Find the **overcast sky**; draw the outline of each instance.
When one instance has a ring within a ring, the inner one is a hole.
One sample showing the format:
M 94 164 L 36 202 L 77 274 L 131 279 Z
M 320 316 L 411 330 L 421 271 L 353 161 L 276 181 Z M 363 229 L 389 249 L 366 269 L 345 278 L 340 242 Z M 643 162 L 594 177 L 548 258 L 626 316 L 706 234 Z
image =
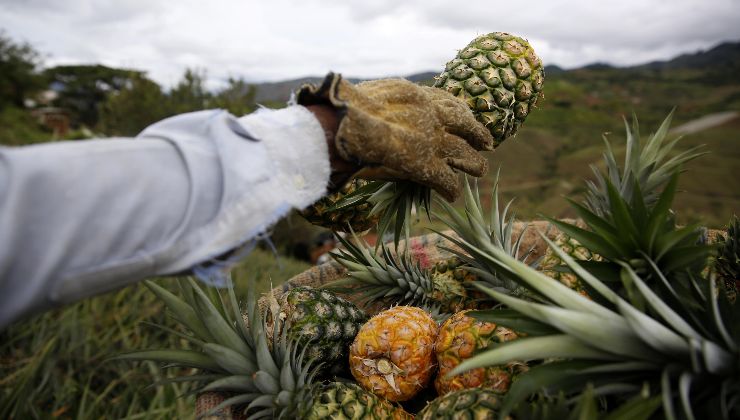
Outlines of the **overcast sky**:
M 211 87 L 230 76 L 242 77 L 250 81 L 280 80 L 337 71 L 355 77 L 375 77 L 441 70 L 445 62 L 477 35 L 495 31 L 507 31 L 528 38 L 546 64 L 555 64 L 568 68 L 599 61 L 620 65 L 636 64 L 709 48 L 725 40 L 740 40 L 740 0 L 622 0 L 618 1 L 512 0 L 299 0 L 117 0 L 0 0 L 0 28 L 14 39 L 28 41 L 46 55 L 45 64 L 95 63 L 146 70 L 153 79 L 169 87 L 176 82 L 187 66 L 206 70 Z

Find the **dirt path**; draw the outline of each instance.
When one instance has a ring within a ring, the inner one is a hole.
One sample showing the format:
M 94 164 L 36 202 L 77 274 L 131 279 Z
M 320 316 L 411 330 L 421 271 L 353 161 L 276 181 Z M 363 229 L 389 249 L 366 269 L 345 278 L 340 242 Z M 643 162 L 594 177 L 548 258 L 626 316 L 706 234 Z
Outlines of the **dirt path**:
M 671 134 L 691 134 L 720 125 L 730 121 L 740 116 L 740 112 L 734 111 L 726 111 L 707 115 L 691 121 L 676 127 L 671 130 Z

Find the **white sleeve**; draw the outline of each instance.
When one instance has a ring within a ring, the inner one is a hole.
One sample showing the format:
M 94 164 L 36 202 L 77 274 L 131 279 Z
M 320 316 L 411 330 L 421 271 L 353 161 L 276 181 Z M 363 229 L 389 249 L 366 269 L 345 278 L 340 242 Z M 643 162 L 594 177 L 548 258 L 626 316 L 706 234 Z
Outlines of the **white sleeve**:
M 224 111 L 216 110 L 179 115 L 150 126 L 137 137 L 65 142 L 15 148 L 0 148 L 0 328 L 25 315 L 115 289 L 147 277 L 183 271 L 226 252 L 255 237 L 293 208 L 304 208 L 320 198 L 326 191 L 331 172 L 324 132 L 313 114 L 299 105 L 279 110 L 262 110 L 238 119 Z

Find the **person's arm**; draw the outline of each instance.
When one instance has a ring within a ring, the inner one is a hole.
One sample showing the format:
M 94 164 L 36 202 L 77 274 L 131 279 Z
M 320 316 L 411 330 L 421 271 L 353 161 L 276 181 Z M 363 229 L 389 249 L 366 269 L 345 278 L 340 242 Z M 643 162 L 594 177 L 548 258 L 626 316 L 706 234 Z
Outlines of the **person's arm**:
M 329 130 L 337 120 L 333 111 L 293 106 L 279 111 L 261 110 L 238 120 L 224 111 L 205 111 L 172 117 L 148 128 L 134 139 L 113 139 L 64 142 L 17 148 L 0 148 L 0 329 L 22 316 L 117 288 L 147 277 L 183 271 L 232 249 L 259 234 L 293 208 L 304 208 L 325 194 L 331 176 L 329 142 L 322 126 Z M 344 164 L 334 156 L 333 163 L 339 168 Z

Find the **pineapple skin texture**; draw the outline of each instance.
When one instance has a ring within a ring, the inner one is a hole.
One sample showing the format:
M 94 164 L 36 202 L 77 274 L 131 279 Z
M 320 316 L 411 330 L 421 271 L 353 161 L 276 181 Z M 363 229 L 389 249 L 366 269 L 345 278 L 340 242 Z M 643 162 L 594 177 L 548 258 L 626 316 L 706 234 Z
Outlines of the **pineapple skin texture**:
M 437 336 L 437 324 L 428 313 L 419 308 L 406 306 L 396 306 L 377 314 L 362 326 L 350 348 L 350 368 L 355 379 L 365 389 L 391 401 L 405 401 L 410 399 L 427 386 L 436 369 L 434 350 L 434 343 Z M 390 374 L 394 383 L 389 382 L 387 375 L 372 364 L 384 360 L 390 361 L 400 372 Z
M 366 314 L 354 304 L 339 297 L 328 291 L 301 286 L 290 290 L 281 295 L 279 316 L 287 322 L 287 332 L 288 336 L 307 346 L 306 355 L 309 359 L 321 360 L 325 362 L 330 362 L 338 360 L 346 354 L 346 350 L 361 326 L 367 319 Z M 267 335 L 272 335 L 272 320 L 268 311 Z
M 452 257 L 445 260 L 437 262 L 432 269 L 430 274 L 434 285 L 431 299 L 436 303 L 440 305 L 440 309 L 446 313 L 455 313 L 467 309 L 483 309 L 479 301 L 487 296 L 482 292 L 468 286 L 478 280 L 478 276 L 466 268 L 458 257 Z
M 444 322 L 440 328 L 435 347 L 436 356 L 439 364 L 439 371 L 434 383 L 436 389 L 439 395 L 444 395 L 454 391 L 475 388 L 484 388 L 502 394 L 508 391 L 513 377 L 519 370 L 527 367 L 522 364 L 512 363 L 479 368 L 448 378 L 447 374 L 465 360 L 471 357 L 478 351 L 487 347 L 491 344 L 500 343 L 516 339 L 520 337 L 512 330 L 493 323 L 477 320 L 467 315 L 468 310 L 457 313 Z
M 500 396 L 491 390 L 483 389 L 467 389 L 458 391 L 436 398 L 417 414 L 416 418 L 420 420 L 470 419 L 489 420 L 493 420 L 499 418 L 498 411 L 501 405 Z
M 402 420 L 412 420 L 414 416 L 380 397 L 365 390 L 356 384 L 333 382 L 322 386 L 313 400 L 308 412 L 299 417 L 309 420 L 317 420 L 334 419 L 338 420 L 351 419 L 358 419 L 379 420 L 383 419 Z
M 541 262 L 540 269 L 544 274 L 560 282 L 585 297 L 589 297 L 584 285 L 575 274 L 567 272 L 558 271 L 558 267 L 566 267 L 565 263 L 554 253 L 552 249 L 548 248 Z M 554 241 L 555 245 L 564 251 L 571 257 L 577 261 L 602 261 L 601 256 L 593 253 L 576 240 L 561 232 Z
M 342 199 L 368 184 L 368 182 L 364 180 L 356 178 L 342 187 L 339 191 L 330 194 L 322 198 L 315 203 L 299 212 L 306 220 L 315 225 L 327 228 L 337 232 L 363 232 L 368 230 L 375 226 L 379 220 L 379 214 L 369 215 L 372 209 L 372 205 L 366 202 L 361 204 L 338 210 L 331 210 L 332 207 Z
M 494 147 L 515 134 L 541 95 L 544 82 L 544 66 L 526 39 L 502 32 L 495 32 L 477 37 L 458 53 L 456 57 L 446 64 L 445 70 L 436 79 L 434 86 L 445 90 L 466 102 L 478 120 L 488 128 L 496 141 Z

